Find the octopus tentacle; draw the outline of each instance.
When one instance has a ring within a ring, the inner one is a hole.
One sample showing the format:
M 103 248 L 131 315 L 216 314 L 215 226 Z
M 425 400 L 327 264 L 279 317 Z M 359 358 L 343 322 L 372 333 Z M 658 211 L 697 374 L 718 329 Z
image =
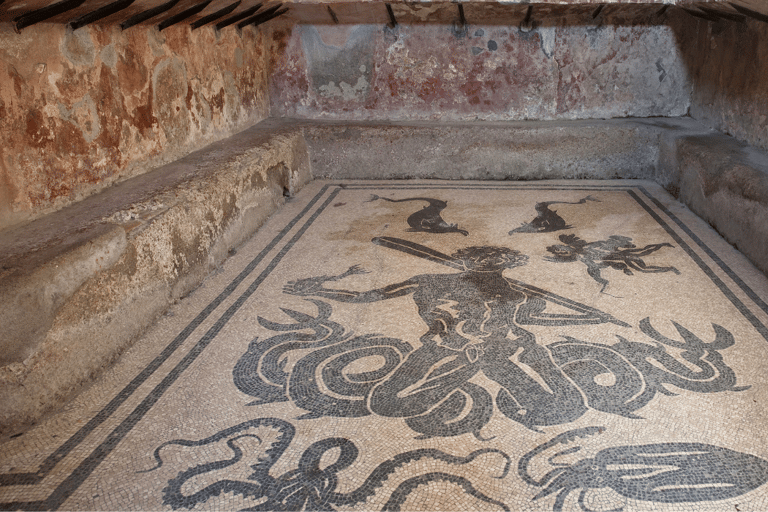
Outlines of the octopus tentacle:
M 507 460 L 501 475 L 495 478 L 504 478 L 508 473 L 511 463 L 510 457 L 499 449 L 485 448 L 473 452 L 465 457 L 451 455 L 436 449 L 421 449 L 402 453 L 376 467 L 364 482 L 356 489 L 346 494 L 335 492 L 330 501 L 337 504 L 349 505 L 361 502 L 372 496 L 377 488 L 381 487 L 391 474 L 404 465 L 424 458 L 431 458 L 453 464 L 462 465 L 471 462 L 481 455 L 489 453 L 498 453 Z
M 491 504 L 496 505 L 506 511 L 510 510 L 504 503 L 491 498 L 474 488 L 470 481 L 463 477 L 446 473 L 435 472 L 411 478 L 401 483 L 393 493 L 387 503 L 382 507 L 382 511 L 399 511 L 401 506 L 412 491 L 420 485 L 441 480 L 452 482 L 462 487 L 466 493 L 476 498 Z
M 523 456 L 518 463 L 518 472 L 522 479 L 530 485 L 541 486 L 557 475 L 562 472 L 562 469 L 549 472 L 542 479 L 537 480 L 530 475 L 528 471 L 528 467 L 532 459 L 553 446 L 560 444 L 566 444 L 576 439 L 602 433 L 604 429 L 603 427 L 587 427 L 579 429 L 571 430 L 556 436 L 549 441 L 538 446 Z

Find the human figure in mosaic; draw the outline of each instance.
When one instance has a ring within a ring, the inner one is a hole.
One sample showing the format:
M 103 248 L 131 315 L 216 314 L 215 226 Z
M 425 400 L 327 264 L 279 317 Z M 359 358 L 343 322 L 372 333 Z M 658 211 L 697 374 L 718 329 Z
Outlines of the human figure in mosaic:
M 608 314 L 505 277 L 503 272 L 526 264 L 528 257 L 507 247 L 482 246 L 467 247 L 447 256 L 417 244 L 394 238 L 378 238 L 376 243 L 446 264 L 462 271 L 457 273 L 416 275 L 404 281 L 368 291 L 355 291 L 323 287 L 325 282 L 332 280 L 326 276 L 297 280 L 286 285 L 284 292 L 294 295 L 317 297 L 350 303 L 369 303 L 411 295 L 427 328 L 420 340 L 422 345 L 408 356 L 391 377 L 374 389 L 370 401 L 371 411 L 384 416 L 409 418 L 409 422 L 431 423 L 436 435 L 451 435 L 439 429 L 465 429 L 476 422 L 478 429 L 487 422 L 492 410 L 490 394 L 482 388 L 467 381 L 480 371 L 503 387 L 496 396 L 496 404 L 505 415 L 529 427 L 567 423 L 581 416 L 587 410 L 582 394 L 554 363 L 550 354 L 523 325 L 547 325 L 556 326 L 610 322 L 627 326 Z M 547 314 L 546 309 L 548 300 L 572 310 L 572 314 Z M 461 421 L 448 425 L 466 406 L 467 398 L 471 398 L 472 411 Z M 549 389 L 527 374 L 513 359 L 531 368 Z M 440 402 L 450 398 L 424 418 L 419 418 Z

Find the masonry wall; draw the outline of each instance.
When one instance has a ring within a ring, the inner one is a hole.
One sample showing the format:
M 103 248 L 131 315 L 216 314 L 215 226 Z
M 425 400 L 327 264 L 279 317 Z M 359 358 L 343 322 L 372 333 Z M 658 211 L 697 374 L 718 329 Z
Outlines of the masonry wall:
M 590 16 L 578 18 L 552 18 L 527 29 L 517 25 L 470 25 L 463 34 L 454 24 L 403 24 L 391 29 L 385 25 L 297 25 L 273 30 L 273 42 L 280 57 L 271 73 L 272 115 L 324 119 L 455 120 L 536 120 L 666 116 L 684 116 L 689 108 L 691 87 L 673 29 L 659 18 L 639 24 L 609 16 L 595 20 Z
M 144 172 L 246 128 L 269 115 L 266 55 L 261 33 L 251 28 L 226 30 L 217 35 L 210 26 L 191 32 L 188 26 L 171 27 L 161 32 L 138 26 L 122 32 L 118 26 L 82 28 L 73 32 L 61 24 L 39 24 L 15 33 L 9 23 L 0 23 L 0 229 L 34 219 L 99 191 L 112 184 Z
M 710 127 L 732 136 L 744 142 L 768 150 L 768 23 L 747 18 L 745 23 L 728 21 L 710 22 L 689 16 L 674 26 L 679 47 L 683 49 L 684 63 L 690 74 L 693 87 L 690 115 Z
M 519 20 L 498 26 L 484 20 L 459 31 L 454 23 L 403 23 L 392 29 L 384 25 L 295 25 L 277 20 L 263 29 L 227 30 L 217 35 L 210 26 L 193 32 L 186 26 L 172 27 L 162 32 L 138 26 L 124 32 L 117 27 L 84 27 L 74 33 L 61 24 L 39 24 L 15 34 L 9 23 L 0 23 L 0 229 L 34 219 L 250 126 L 270 115 L 339 120 L 534 120 L 669 116 L 689 115 L 711 127 L 757 147 L 768 148 L 768 24 L 759 21 L 711 23 L 672 8 L 663 16 L 622 17 L 627 8 L 594 18 L 590 15 L 551 17 L 524 29 Z

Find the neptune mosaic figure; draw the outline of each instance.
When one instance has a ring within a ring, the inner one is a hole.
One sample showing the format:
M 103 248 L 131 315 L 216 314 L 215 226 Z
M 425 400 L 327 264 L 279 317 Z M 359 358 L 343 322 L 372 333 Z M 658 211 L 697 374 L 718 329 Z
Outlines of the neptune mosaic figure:
M 612 345 L 567 337 L 543 347 L 527 326 L 565 326 L 583 324 L 629 325 L 604 312 L 503 275 L 504 271 L 525 265 L 527 256 L 506 247 L 480 246 L 462 248 L 450 256 L 409 241 L 395 238 L 375 238 L 372 242 L 454 268 L 459 272 L 421 274 L 380 288 L 358 291 L 330 287 L 326 285 L 366 271 L 355 265 L 340 275 L 303 278 L 285 284 L 284 293 L 304 297 L 318 308 L 317 316 L 283 308 L 296 323 L 284 324 L 258 318 L 263 327 L 281 333 L 264 340 L 254 339 L 233 370 L 234 383 L 241 391 L 255 398 L 253 406 L 287 400 L 308 411 L 302 418 L 337 417 L 360 417 L 372 414 L 402 419 L 422 437 L 449 436 L 472 433 L 479 439 L 494 410 L 532 430 L 575 421 L 590 408 L 637 419 L 636 412 L 659 394 L 674 395 L 665 385 L 701 393 L 742 390 L 719 351 L 734 345 L 732 334 L 714 323 L 715 339 L 708 343 L 673 321 L 682 339 L 671 339 L 658 332 L 646 317 L 638 327 L 653 343 L 640 343 L 621 338 Z M 410 295 L 426 328 L 416 344 L 376 334 L 355 335 L 330 318 L 333 307 L 322 299 L 343 303 L 360 304 L 400 298 Z M 495 396 L 472 379 L 479 373 L 498 384 Z M 666 346 L 678 349 L 685 364 L 667 352 Z M 369 363 L 363 371 L 352 363 L 367 358 Z M 601 375 L 610 373 L 613 384 L 603 385 Z M 549 304 L 558 305 L 558 312 L 548 312 Z
M 459 273 L 418 275 L 382 288 L 362 292 L 323 287 L 332 277 L 307 278 L 289 283 L 284 290 L 288 294 L 329 299 L 349 303 L 368 303 L 411 295 L 428 330 L 420 338 L 421 346 L 408 356 L 391 377 L 374 389 L 370 401 L 371 410 L 378 415 L 410 418 L 409 423 L 425 423 L 416 429 L 422 431 L 430 424 L 433 435 L 449 435 L 457 429 L 477 432 L 488 420 L 492 411 L 492 399 L 486 390 L 467 381 L 480 371 L 503 387 L 496 396 L 496 404 L 505 415 L 529 427 L 567 423 L 581 416 L 587 410 L 581 393 L 555 364 L 546 348 L 536 343 L 535 337 L 524 325 L 557 325 L 592 324 L 608 322 L 627 326 L 608 314 L 505 277 L 502 272 L 525 264 L 528 258 L 518 251 L 504 247 L 482 246 L 464 248 L 449 256 L 408 241 L 392 238 L 376 238 L 374 243 L 420 256 L 459 269 Z M 572 309 L 574 314 L 549 314 L 545 312 L 548 300 Z M 531 368 L 547 386 L 527 374 L 513 359 Z M 457 422 L 456 417 L 467 405 L 468 398 L 471 402 L 471 412 Z M 436 410 L 430 411 L 436 403 L 443 403 Z

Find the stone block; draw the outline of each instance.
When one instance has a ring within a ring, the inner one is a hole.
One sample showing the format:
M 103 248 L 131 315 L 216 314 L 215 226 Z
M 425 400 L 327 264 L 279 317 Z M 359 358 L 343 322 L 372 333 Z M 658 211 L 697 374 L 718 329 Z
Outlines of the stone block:
M 90 198 L 26 225 L 0 232 L 0 323 L 5 327 L 0 349 L 0 429 L 32 421 L 64 400 L 111 362 L 173 302 L 188 294 L 240 244 L 246 240 L 286 199 L 310 179 L 307 151 L 299 130 L 279 129 L 267 122 L 150 172 L 122 183 Z
M 677 162 L 679 177 L 679 199 L 717 230 L 727 241 L 735 246 L 764 273 L 768 274 L 768 153 L 739 142 L 733 138 L 716 132 L 705 135 L 681 137 L 677 142 Z
M 652 179 L 656 173 L 661 130 L 653 121 L 633 120 L 595 121 L 521 122 L 493 123 L 484 122 L 466 123 L 392 123 L 360 122 L 352 123 L 314 122 L 305 124 L 305 135 L 311 154 L 314 177 L 339 178 L 403 179 L 412 178 L 517 180 L 586 178 L 593 179 L 628 178 Z

